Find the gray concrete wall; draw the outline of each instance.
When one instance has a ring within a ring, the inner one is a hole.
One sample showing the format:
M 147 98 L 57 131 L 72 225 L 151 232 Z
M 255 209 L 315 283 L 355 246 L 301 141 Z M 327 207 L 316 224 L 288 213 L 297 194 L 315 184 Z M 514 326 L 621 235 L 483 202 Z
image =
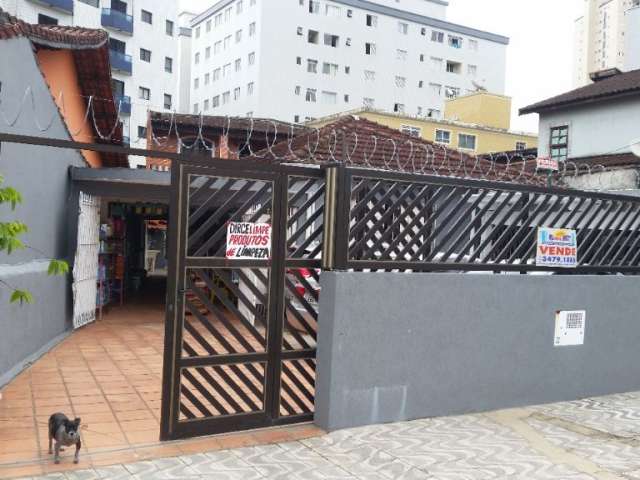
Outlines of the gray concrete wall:
M 47 257 L 65 258 L 69 260 L 75 247 L 75 237 L 78 205 L 76 192 L 72 190 L 68 173 L 69 167 L 86 165 L 78 151 L 43 147 L 2 143 L 0 147 L 0 173 L 4 176 L 6 185 L 12 186 L 22 193 L 24 202 L 13 212 L 4 204 L 0 212 L 3 220 L 15 218 L 27 223 L 29 231 L 23 238 L 25 243 L 41 251 Z M 30 290 L 36 300 L 33 305 L 21 307 L 9 304 L 10 290 L 0 286 L 0 385 L 46 347 L 71 328 L 72 300 L 69 286 L 70 278 L 46 276 L 46 264 L 39 260 L 43 255 L 31 250 L 24 250 L 10 255 L 0 254 L 0 278 L 15 287 Z M 22 108 L 22 112 L 15 125 L 9 126 L 0 118 L 0 131 L 12 133 L 70 139 L 69 134 L 59 114 L 35 60 L 30 42 L 23 38 L 0 41 L 0 80 L 2 84 L 0 108 L 11 121 Z M 27 86 L 33 89 L 36 107 L 34 112 L 30 96 L 20 107 Z M 53 119 L 51 127 L 45 132 L 40 131 L 36 118 L 43 129 Z
M 316 424 L 328 430 L 368 424 L 464 413 L 574 399 L 617 392 L 640 390 L 640 363 L 638 359 L 640 340 L 640 278 L 616 276 L 569 276 L 355 273 L 322 272 L 321 282 L 316 399 Z M 585 309 L 587 313 L 585 341 L 583 346 L 554 347 L 555 311 Z

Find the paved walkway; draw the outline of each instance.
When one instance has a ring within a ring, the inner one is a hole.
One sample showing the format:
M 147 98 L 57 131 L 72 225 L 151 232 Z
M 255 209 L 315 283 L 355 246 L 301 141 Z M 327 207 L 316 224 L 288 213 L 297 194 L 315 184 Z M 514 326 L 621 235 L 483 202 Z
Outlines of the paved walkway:
M 217 480 L 284 479 L 421 479 L 444 480 L 526 479 L 589 480 L 640 479 L 640 392 L 529 408 L 445 418 L 429 419 L 345 430 L 323 436 L 297 441 L 208 452 L 37 477 L 49 479 L 213 479 Z

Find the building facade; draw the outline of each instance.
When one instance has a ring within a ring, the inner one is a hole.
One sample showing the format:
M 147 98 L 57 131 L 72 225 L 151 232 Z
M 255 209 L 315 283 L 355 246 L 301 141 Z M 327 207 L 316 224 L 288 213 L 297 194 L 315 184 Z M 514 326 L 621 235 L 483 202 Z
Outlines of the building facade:
M 485 88 L 493 92 L 504 93 L 507 37 L 450 23 L 445 20 L 447 2 L 439 0 L 410 0 L 400 4 L 393 0 L 366 1 L 362 0 L 289 0 L 276 2 L 261 0 L 222 0 L 192 20 L 191 113 L 270 117 L 283 121 L 300 122 L 362 107 L 426 117 L 441 117 L 445 99 Z
M 598 71 L 616 68 L 622 71 L 638 68 L 633 66 L 640 56 L 640 43 L 632 41 L 638 38 L 637 29 L 640 25 L 637 24 L 638 18 L 631 10 L 635 7 L 640 6 L 640 0 L 585 0 L 584 7 L 584 14 L 575 21 L 573 84 L 577 87 L 591 83 L 590 74 Z
M 414 137 L 419 138 L 450 148 L 462 150 L 470 154 L 488 154 L 498 152 L 514 152 L 537 148 L 538 140 L 537 135 L 530 133 L 510 131 L 511 105 L 511 98 L 484 92 L 478 92 L 453 99 L 445 102 L 443 119 L 428 118 L 368 109 L 359 109 L 348 113 L 400 131 Z M 331 117 L 311 122 L 311 126 L 320 126 L 332 121 Z
M 54 24 L 105 29 L 109 34 L 110 61 L 112 70 L 114 99 L 120 107 L 120 117 L 123 121 L 125 140 L 129 140 L 132 147 L 146 148 L 146 134 L 147 114 L 149 110 L 177 110 L 180 69 L 179 62 L 182 41 L 188 41 L 188 29 L 179 28 L 177 2 L 170 0 L 133 0 L 0 0 L 0 6 L 9 13 L 29 23 Z M 131 166 L 144 165 L 145 159 L 141 157 L 130 157 Z M 108 101 L 111 99 L 100 99 L 96 101 Z

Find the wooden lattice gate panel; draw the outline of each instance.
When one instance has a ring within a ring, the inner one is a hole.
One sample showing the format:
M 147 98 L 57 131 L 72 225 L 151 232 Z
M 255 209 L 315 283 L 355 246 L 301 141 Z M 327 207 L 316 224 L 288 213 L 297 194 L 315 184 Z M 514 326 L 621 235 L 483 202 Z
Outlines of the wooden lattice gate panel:
M 324 201 L 324 173 L 319 169 L 308 167 L 278 166 L 248 169 L 239 164 L 215 160 L 205 165 L 182 162 L 175 166 L 172 173 L 171 252 L 163 392 L 162 437 L 168 439 L 225 432 L 312 420 L 314 411 L 315 371 L 320 265 L 322 245 Z M 228 222 L 246 222 L 272 225 L 271 258 L 243 260 L 226 258 Z

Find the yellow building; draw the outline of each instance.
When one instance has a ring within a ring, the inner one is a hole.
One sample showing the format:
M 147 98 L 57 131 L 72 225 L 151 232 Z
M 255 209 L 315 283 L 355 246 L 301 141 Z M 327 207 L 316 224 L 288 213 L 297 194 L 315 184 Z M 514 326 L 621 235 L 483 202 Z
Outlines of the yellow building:
M 510 131 L 511 109 L 511 98 L 486 92 L 477 92 L 446 101 L 443 120 L 422 116 L 412 116 L 369 109 L 362 109 L 322 118 L 309 123 L 314 126 L 322 126 L 338 116 L 348 114 L 358 116 L 392 128 L 400 130 L 410 135 L 445 145 L 449 147 L 480 154 L 537 148 L 538 138 L 536 134 Z

